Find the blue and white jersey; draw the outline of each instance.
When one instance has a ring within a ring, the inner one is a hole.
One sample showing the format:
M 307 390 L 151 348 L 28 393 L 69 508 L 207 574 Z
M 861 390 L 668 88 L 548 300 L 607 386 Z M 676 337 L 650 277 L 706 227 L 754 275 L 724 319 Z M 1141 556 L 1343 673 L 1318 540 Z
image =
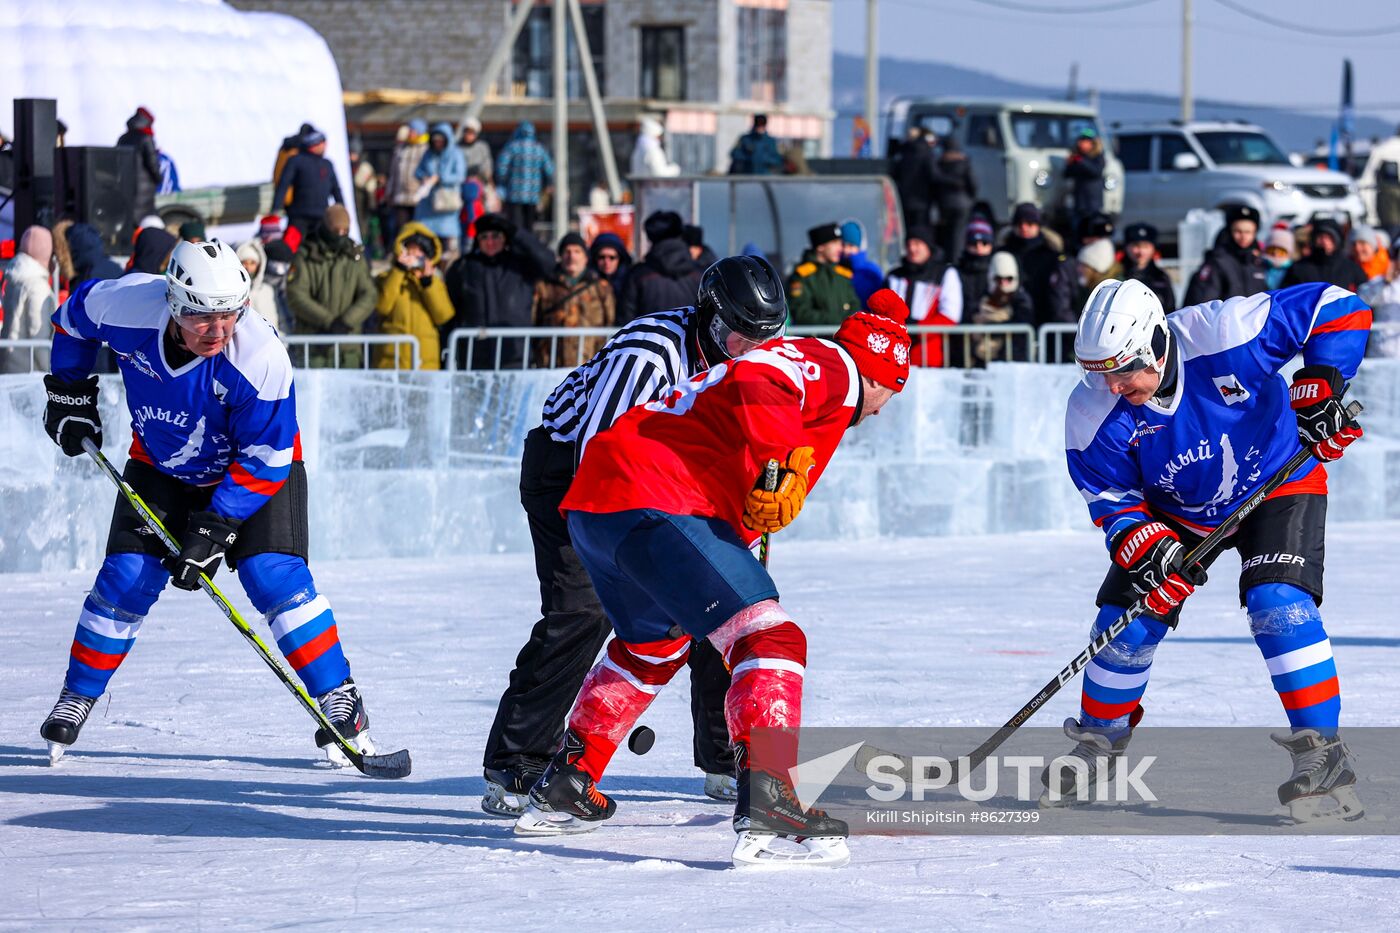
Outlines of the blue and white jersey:
M 1205 532 L 1217 525 L 1300 449 L 1296 418 L 1289 405 L 1289 386 L 1279 371 L 1301 351 L 1307 364 L 1333 365 L 1350 381 L 1364 354 L 1372 312 L 1356 295 L 1335 286 L 1316 283 L 1189 307 L 1166 317 L 1178 350 L 1176 392 L 1166 405 L 1156 398 L 1138 407 L 1110 393 L 1101 375 L 1086 376 L 1070 395 L 1066 419 L 1068 473 L 1088 504 L 1092 519 L 1109 536 L 1155 512 Z M 1325 472 L 1320 464 L 1308 463 L 1279 492 L 1326 492 Z
M 192 485 L 218 485 L 210 508 L 219 515 L 242 520 L 248 518 L 281 488 L 300 452 L 290 360 L 274 328 L 256 314 L 245 314 L 225 350 L 218 357 L 193 359 L 174 369 L 166 362 L 163 335 L 169 320 L 164 276 L 131 274 L 115 280 L 85 283 L 55 312 L 51 369 L 57 377 L 74 382 L 91 374 L 100 345 L 106 343 L 116 355 L 134 428 L 130 455 Z

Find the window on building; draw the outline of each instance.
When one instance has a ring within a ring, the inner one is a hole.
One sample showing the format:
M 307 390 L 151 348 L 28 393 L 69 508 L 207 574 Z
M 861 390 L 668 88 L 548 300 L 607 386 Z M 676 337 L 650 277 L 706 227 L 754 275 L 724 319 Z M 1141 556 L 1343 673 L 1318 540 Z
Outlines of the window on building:
M 781 103 L 787 101 L 787 46 L 786 9 L 775 9 L 740 6 L 738 10 L 738 41 L 737 98 L 744 100 L 772 103 Z
M 684 26 L 643 26 L 641 30 L 641 79 L 640 96 L 645 99 L 686 100 L 686 63 Z
M 553 78 L 552 11 L 548 5 L 532 10 L 516 41 L 512 58 L 513 80 L 524 85 L 524 93 L 530 97 L 553 97 Z M 604 6 L 584 4 L 581 8 L 600 95 L 607 95 Z M 577 46 L 570 22 L 567 47 L 567 87 L 570 98 L 582 98 L 586 93 Z

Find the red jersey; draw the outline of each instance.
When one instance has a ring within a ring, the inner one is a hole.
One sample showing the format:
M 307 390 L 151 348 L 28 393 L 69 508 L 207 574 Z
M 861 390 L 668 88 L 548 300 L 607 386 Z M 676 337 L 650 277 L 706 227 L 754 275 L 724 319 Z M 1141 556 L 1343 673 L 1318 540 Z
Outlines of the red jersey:
M 672 514 L 717 517 L 729 523 L 746 543 L 760 536 L 742 525 L 743 504 L 770 458 L 783 462 L 794 448 L 812 446 L 816 462 L 808 477 L 809 489 L 815 485 L 861 405 L 861 382 L 851 355 L 829 339 L 787 338 L 771 341 L 733 361 L 720 364 L 676 387 L 663 399 L 632 409 L 591 440 L 560 510 L 606 513 L 649 508 Z

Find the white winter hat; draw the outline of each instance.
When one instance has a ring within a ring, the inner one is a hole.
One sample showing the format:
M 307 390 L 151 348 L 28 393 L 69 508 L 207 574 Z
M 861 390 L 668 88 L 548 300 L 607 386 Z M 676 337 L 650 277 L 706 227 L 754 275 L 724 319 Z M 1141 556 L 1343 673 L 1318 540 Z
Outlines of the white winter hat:
M 1367 242 L 1379 246 L 1377 239 L 1377 230 L 1367 225 L 1359 225 L 1352 229 L 1351 240 L 1353 244 L 1360 242 Z
M 639 121 L 641 134 L 659 139 L 663 134 L 663 127 L 660 121 L 653 117 L 643 115 Z
M 1105 237 L 1081 248 L 1077 256 L 1077 262 L 1087 266 L 1100 274 L 1105 274 L 1112 268 L 1115 258 L 1115 250 L 1111 241 Z
M 1008 252 L 1001 251 L 994 254 L 991 258 L 988 270 L 988 285 L 991 290 L 996 291 L 998 287 L 997 279 L 1002 278 L 1011 278 L 1010 288 L 1005 291 L 1015 292 L 1019 287 L 1019 269 L 1018 264 L 1014 256 Z

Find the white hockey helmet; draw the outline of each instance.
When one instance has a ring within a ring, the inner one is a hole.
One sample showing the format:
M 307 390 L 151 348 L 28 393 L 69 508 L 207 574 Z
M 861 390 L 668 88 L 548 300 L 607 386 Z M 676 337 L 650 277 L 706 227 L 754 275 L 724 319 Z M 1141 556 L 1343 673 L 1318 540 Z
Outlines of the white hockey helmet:
M 176 246 L 167 265 L 167 300 L 172 315 L 178 319 L 207 314 L 237 312 L 240 317 L 250 304 L 251 278 L 234 251 L 220 240 L 197 242 L 182 241 Z
M 1166 353 L 1168 331 L 1161 300 L 1140 281 L 1108 279 L 1096 286 L 1087 300 L 1078 325 L 1074 346 L 1077 362 L 1086 373 L 1130 372 L 1150 367 L 1161 373 Z

